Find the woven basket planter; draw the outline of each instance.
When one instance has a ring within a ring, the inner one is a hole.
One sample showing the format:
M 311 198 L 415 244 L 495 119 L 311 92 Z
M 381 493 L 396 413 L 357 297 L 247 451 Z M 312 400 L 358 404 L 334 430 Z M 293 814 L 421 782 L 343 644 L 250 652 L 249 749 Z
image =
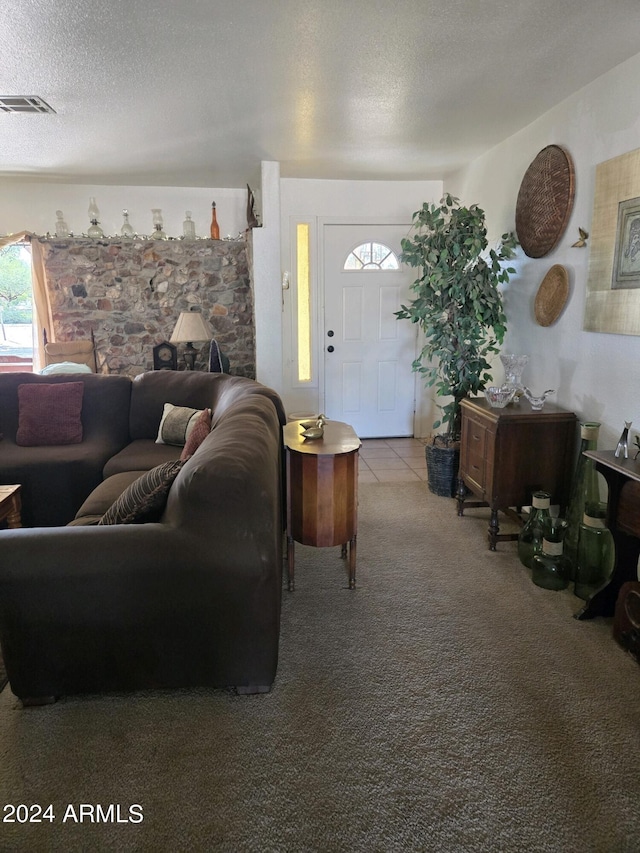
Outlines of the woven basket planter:
M 456 447 L 440 447 L 429 443 L 425 448 L 428 477 L 428 486 L 430 491 L 439 496 L 452 497 L 456 496 L 460 456 L 460 450 Z

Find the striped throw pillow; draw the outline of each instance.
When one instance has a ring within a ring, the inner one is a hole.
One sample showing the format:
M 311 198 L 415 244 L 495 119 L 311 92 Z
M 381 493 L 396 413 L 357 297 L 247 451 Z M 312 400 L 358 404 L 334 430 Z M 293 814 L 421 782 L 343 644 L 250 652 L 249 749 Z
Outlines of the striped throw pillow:
M 165 507 L 169 491 L 183 464 L 182 460 L 174 460 L 157 466 L 144 474 L 128 486 L 97 523 L 101 525 L 122 524 L 139 524 L 159 521 Z

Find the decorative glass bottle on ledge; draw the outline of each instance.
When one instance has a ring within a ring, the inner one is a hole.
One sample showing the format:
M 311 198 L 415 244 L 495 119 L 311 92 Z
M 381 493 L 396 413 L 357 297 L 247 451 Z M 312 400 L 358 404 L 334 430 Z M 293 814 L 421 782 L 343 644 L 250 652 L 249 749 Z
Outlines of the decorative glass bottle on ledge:
M 192 219 L 192 211 L 185 211 L 185 219 L 183 223 L 183 236 L 186 241 L 194 241 L 196 238 L 195 225 Z
M 211 239 L 218 240 L 220 239 L 220 232 L 218 223 L 217 219 L 216 206 L 215 200 L 212 204 L 212 218 L 211 222 L 210 233 Z
M 529 517 L 519 534 L 517 547 L 519 559 L 525 567 L 532 569 L 534 555 L 541 552 L 544 526 L 546 522 L 550 517 L 550 494 L 543 491 L 538 491 L 533 494 L 531 510 Z
M 56 210 L 55 236 L 59 238 L 65 238 L 71 236 L 66 222 L 64 219 L 62 210 Z
M 163 219 L 161 209 L 152 209 L 152 213 L 154 228 L 154 230 L 150 236 L 151 239 L 160 240 L 166 240 L 166 234 L 163 230 Z
M 87 231 L 87 236 L 93 239 L 100 239 L 104 237 L 104 233 L 99 224 L 99 211 L 94 197 L 90 197 L 90 204 L 88 210 L 89 219 L 91 224 Z
M 133 238 L 135 232 L 129 221 L 129 214 L 127 209 L 123 209 L 122 213 L 123 217 L 123 224 L 121 230 L 121 236 L 125 238 Z

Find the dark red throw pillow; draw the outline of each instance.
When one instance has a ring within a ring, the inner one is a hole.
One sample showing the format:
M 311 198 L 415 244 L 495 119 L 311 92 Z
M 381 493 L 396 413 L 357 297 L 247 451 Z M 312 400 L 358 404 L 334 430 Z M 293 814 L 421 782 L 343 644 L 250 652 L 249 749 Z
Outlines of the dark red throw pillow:
M 212 424 L 211 417 L 211 410 L 205 408 L 201 413 L 189 434 L 181 454 L 180 458 L 183 462 L 190 458 L 210 433 Z
M 23 384 L 18 386 L 19 422 L 15 443 L 22 446 L 64 445 L 82 442 L 83 434 L 81 418 L 84 382 L 64 382 L 48 384 Z

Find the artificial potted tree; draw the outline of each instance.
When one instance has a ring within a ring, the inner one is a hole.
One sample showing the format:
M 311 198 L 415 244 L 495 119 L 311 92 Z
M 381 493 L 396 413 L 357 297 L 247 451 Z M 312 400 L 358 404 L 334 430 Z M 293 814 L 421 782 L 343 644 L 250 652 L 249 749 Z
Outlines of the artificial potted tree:
M 506 320 L 499 285 L 506 283 L 515 271 L 512 267 L 503 268 L 503 262 L 513 257 L 517 241 L 514 233 L 503 234 L 498 249 L 488 249 L 484 211 L 476 205 L 462 206 L 457 198 L 447 193 L 437 205 L 426 203 L 414 213 L 412 233 L 402 241 L 402 261 L 421 270 L 411 287 L 416 296 L 395 315 L 418 324 L 426 343 L 411 367 L 424 376 L 427 386 L 435 386 L 436 396 L 452 398 L 440 407 L 442 415 L 433 425 L 434 430 L 444 426 L 446 432 L 436 435 L 426 447 L 429 489 L 437 494 L 451 496 L 455 494 L 459 457 L 461 415 L 460 404 L 465 397 L 482 392 L 491 379 L 489 357 L 498 352 L 506 330 Z

